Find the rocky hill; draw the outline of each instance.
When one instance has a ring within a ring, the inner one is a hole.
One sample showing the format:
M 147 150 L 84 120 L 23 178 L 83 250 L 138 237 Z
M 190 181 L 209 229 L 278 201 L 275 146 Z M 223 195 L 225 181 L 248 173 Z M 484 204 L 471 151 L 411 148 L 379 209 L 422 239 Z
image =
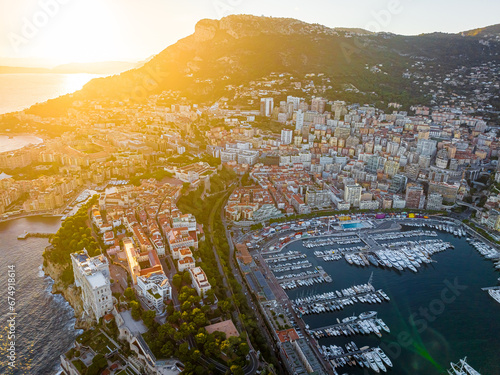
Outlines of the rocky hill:
M 168 47 L 141 67 L 110 77 L 91 80 L 81 91 L 31 108 L 31 112 L 41 115 L 57 115 L 66 113 L 76 100 L 144 100 L 150 95 L 170 90 L 180 91 L 181 95 L 196 103 L 212 103 L 223 95 L 226 85 L 241 85 L 274 72 L 286 72 L 296 76 L 311 73 L 323 73 L 331 78 L 338 87 L 349 83 L 361 91 L 372 92 L 381 89 L 386 100 L 396 99 L 404 91 L 412 95 L 407 83 L 401 78 L 403 73 L 409 69 L 417 62 L 431 62 L 441 73 L 463 66 L 471 66 L 489 62 L 499 63 L 500 41 L 494 41 L 486 45 L 477 38 L 478 33 L 452 34 L 435 33 L 416 36 L 404 36 L 385 33 L 372 33 L 359 29 L 335 29 L 287 18 L 274 18 L 238 15 L 215 20 L 206 19 L 199 21 L 193 34 Z M 380 66 L 384 74 L 374 75 L 367 67 Z

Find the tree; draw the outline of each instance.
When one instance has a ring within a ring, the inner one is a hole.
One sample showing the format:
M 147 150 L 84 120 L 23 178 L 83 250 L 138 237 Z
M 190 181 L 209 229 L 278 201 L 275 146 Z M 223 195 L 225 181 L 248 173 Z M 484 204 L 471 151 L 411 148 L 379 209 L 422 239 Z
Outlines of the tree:
M 135 294 L 132 288 L 128 287 L 129 288 L 126 288 L 124 292 L 124 296 L 129 300 L 134 300 L 135 298 Z
M 182 280 L 183 284 L 188 285 L 192 284 L 191 283 L 191 277 L 189 272 L 184 272 L 184 274 L 182 276 Z
M 207 319 L 204 313 L 200 312 L 195 314 L 194 315 L 192 321 L 197 327 L 201 327 L 206 325 Z
M 236 365 L 232 365 L 230 368 L 231 374 L 236 375 L 244 375 L 243 368 L 242 370 L 241 366 Z
M 107 361 L 103 354 L 98 354 L 93 358 L 92 363 L 87 370 L 87 375 L 98 375 L 107 365 Z
M 207 335 L 205 333 L 201 332 L 195 336 L 195 340 L 198 345 L 202 345 L 206 342 L 207 338 Z
M 172 283 L 176 288 L 178 291 L 181 287 L 182 283 L 182 278 L 179 274 L 175 274 L 172 279 Z
M 170 358 L 174 355 L 175 349 L 173 344 L 171 341 L 167 341 L 161 350 L 162 355 L 166 358 Z
M 221 302 L 220 300 L 218 305 L 221 311 L 224 313 L 228 312 L 230 308 L 230 303 L 226 300 L 222 300 Z
M 244 357 L 249 354 L 250 350 L 249 345 L 245 342 L 241 342 L 238 348 L 239 355 Z
M 141 319 L 141 309 L 140 304 L 136 301 L 132 301 L 130 302 L 131 312 L 132 318 L 136 321 Z
M 201 356 L 201 352 L 198 350 L 194 350 L 191 355 L 191 359 L 193 362 L 197 362 L 200 358 Z
M 179 352 L 181 356 L 186 357 L 189 353 L 189 344 L 186 342 L 185 342 L 179 345 Z
M 153 323 L 155 322 L 156 312 L 151 310 L 147 310 L 149 311 L 145 311 L 142 315 L 142 319 L 143 319 L 145 325 L 150 329 L 153 327 Z

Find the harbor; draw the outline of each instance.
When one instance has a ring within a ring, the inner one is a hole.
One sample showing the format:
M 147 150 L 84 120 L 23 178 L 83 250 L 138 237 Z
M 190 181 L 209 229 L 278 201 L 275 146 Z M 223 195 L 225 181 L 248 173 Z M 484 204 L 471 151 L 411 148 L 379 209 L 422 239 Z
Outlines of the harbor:
M 423 219 L 419 224 L 409 225 L 403 224 L 402 230 L 390 230 L 380 231 L 376 228 L 343 235 L 323 236 L 318 231 L 317 238 L 305 238 L 293 240 L 272 254 L 263 252 L 269 267 L 276 263 L 273 259 L 283 259 L 282 264 L 309 261 L 314 268 L 320 266 L 334 281 L 330 284 L 321 282 L 288 287 L 282 273 L 272 275 L 287 293 L 293 312 L 306 326 L 303 333 L 317 343 L 317 349 L 332 366 L 334 373 L 358 375 L 368 372 L 377 373 L 391 370 L 378 355 L 385 369 L 378 367 L 374 352 L 378 347 L 394 364 L 393 372 L 400 374 L 424 373 L 435 374 L 446 372 L 446 364 L 454 359 L 441 356 L 453 350 L 462 356 L 469 355 L 471 359 L 482 355 L 467 345 L 467 351 L 452 349 L 457 343 L 446 340 L 456 329 L 452 322 L 467 309 L 467 300 L 478 300 L 487 312 L 499 305 L 488 294 L 480 290 L 485 284 L 480 285 L 481 273 L 489 275 L 489 280 L 497 281 L 498 275 L 491 271 L 491 260 L 498 262 L 496 250 L 477 240 L 473 241 L 462 227 L 430 222 L 424 224 Z M 386 346 L 396 339 L 398 332 L 411 332 L 415 329 L 408 317 L 415 311 L 438 298 L 442 288 L 436 287 L 417 292 L 414 285 L 448 285 L 442 280 L 455 280 L 459 276 L 461 282 L 467 283 L 467 289 L 458 296 L 461 302 L 450 304 L 436 320 L 431 331 L 425 331 L 421 339 L 433 345 L 423 349 L 427 356 L 438 356 L 442 365 L 439 371 L 422 357 L 404 349 L 395 359 Z M 486 337 L 493 342 L 499 338 L 486 329 L 480 329 L 477 323 L 473 332 L 469 327 L 459 327 L 467 341 Z M 377 320 L 360 327 L 360 307 L 371 304 L 373 312 L 390 331 L 384 330 Z M 410 371 L 405 368 L 407 363 L 419 363 L 419 367 L 427 370 Z M 500 333 L 500 325 L 495 322 L 491 330 Z M 314 271 L 305 269 L 302 275 L 297 274 L 289 277 L 306 277 L 305 273 Z M 366 283 L 352 283 L 368 279 L 373 273 L 373 279 Z M 473 313 L 480 316 L 487 314 L 482 311 Z M 494 368 L 497 364 L 488 363 L 489 368 Z M 347 340 L 356 336 L 355 343 Z M 483 267 L 484 271 L 470 271 Z M 434 333 L 437 328 L 440 333 L 437 337 Z

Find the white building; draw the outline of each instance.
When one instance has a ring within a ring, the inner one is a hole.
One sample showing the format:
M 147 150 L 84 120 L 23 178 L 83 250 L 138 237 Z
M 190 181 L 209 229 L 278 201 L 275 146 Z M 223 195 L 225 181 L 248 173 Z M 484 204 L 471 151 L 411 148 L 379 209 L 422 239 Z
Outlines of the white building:
M 296 121 L 295 125 L 296 130 L 302 130 L 304 123 L 304 112 L 301 111 L 303 110 L 298 110 L 296 114 Z
M 396 195 L 394 195 L 393 198 L 393 209 L 402 209 L 406 207 L 406 200 L 400 196 Z
M 172 218 L 172 227 L 175 228 L 181 228 L 183 227 L 188 228 L 189 231 L 196 231 L 197 229 L 197 224 L 196 219 L 193 214 L 188 213 L 183 215 Z
M 105 256 L 101 255 L 90 258 L 85 248 L 82 252 L 71 254 L 72 263 L 76 286 L 81 288 L 83 305 L 84 309 L 87 314 L 93 314 L 97 321 L 103 316 L 108 313 L 113 309 L 112 293 L 110 287 L 110 280 L 109 265 Z
M 147 276 L 137 276 L 137 288 L 140 294 L 148 300 L 155 308 L 158 312 L 162 312 L 164 308 L 164 301 L 172 299 L 172 289 L 168 279 L 163 272 L 156 272 L 158 273 L 153 273 Z
M 283 129 L 281 132 L 281 143 L 285 145 L 291 144 L 292 142 L 293 135 L 293 131 L 288 129 Z
M 260 112 L 261 116 L 263 116 L 270 117 L 272 114 L 274 106 L 274 99 L 272 98 L 261 98 L 260 108 Z
M 196 267 L 194 259 L 191 257 L 185 257 L 181 259 L 179 259 L 178 264 L 178 268 L 179 272 L 182 272 L 188 269 L 191 269 Z
M 359 207 L 360 200 L 361 196 L 362 188 L 359 184 L 353 184 L 351 185 L 347 185 L 345 186 L 344 195 L 344 201 L 348 203 L 352 206 L 355 207 Z
M 199 296 L 200 295 L 205 294 L 207 291 L 211 289 L 211 286 L 204 271 L 203 271 L 201 267 L 196 267 L 189 269 L 189 270 L 192 281 L 192 285 L 196 290 Z

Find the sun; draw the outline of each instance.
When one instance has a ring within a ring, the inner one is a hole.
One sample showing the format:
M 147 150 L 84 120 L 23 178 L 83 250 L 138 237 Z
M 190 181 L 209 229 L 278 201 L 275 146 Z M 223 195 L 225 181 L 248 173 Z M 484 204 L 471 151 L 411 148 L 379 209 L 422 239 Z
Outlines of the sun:
M 60 63 L 79 62 L 83 63 L 91 62 L 115 60 L 123 50 L 122 39 L 120 35 L 120 28 L 116 21 L 117 17 L 111 10 L 106 1 L 92 0 L 87 0 L 83 2 L 70 2 L 65 5 L 61 5 L 59 12 L 52 17 L 45 30 L 41 30 L 34 47 L 51 59 Z

